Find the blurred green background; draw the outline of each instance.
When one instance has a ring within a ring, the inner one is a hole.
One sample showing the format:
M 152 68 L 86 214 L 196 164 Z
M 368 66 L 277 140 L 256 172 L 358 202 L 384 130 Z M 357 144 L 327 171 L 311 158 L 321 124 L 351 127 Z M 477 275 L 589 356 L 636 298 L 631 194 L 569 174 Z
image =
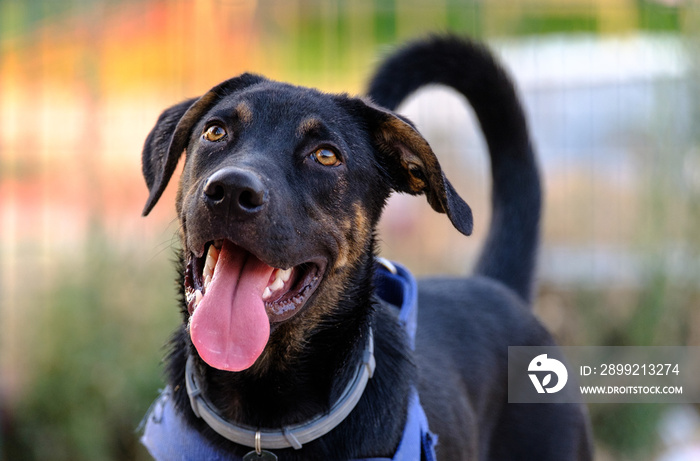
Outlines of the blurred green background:
M 691 0 L 353 0 L 175 0 L 171 1 L 43 0 L 0 0 L 0 460 L 147 460 L 135 429 L 162 385 L 161 362 L 168 336 L 178 324 L 173 265 L 177 242 L 172 186 L 148 219 L 139 217 L 147 192 L 140 175 L 140 147 L 162 108 L 199 94 L 224 79 L 247 70 L 324 90 L 362 93 L 365 80 L 381 57 L 400 42 L 436 31 L 451 31 L 485 40 L 504 61 L 522 94 L 539 154 L 547 191 L 537 313 L 564 345 L 700 345 L 700 45 L 700 5 Z M 419 94 L 401 109 L 416 121 L 438 153 L 451 180 L 475 211 L 476 233 L 465 239 L 419 198 L 393 198 L 381 226 L 382 255 L 403 261 L 416 273 L 466 274 L 481 243 L 489 219 L 486 153 L 468 107 L 450 91 L 437 88 Z M 599 460 L 700 460 L 700 417 L 694 406 L 630 405 L 590 405 Z

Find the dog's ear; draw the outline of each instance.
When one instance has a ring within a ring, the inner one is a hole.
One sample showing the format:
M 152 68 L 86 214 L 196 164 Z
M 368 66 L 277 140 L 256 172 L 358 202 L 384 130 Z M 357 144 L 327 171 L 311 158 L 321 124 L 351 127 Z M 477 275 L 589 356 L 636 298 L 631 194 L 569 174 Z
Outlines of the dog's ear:
M 154 127 L 149 134 L 145 142 L 142 154 L 142 171 L 150 194 L 142 214 L 146 216 L 151 210 L 164 190 L 176 167 L 180 152 L 171 155 L 169 151 L 172 144 L 173 135 L 179 122 L 185 113 L 198 98 L 194 98 L 182 102 L 165 110 L 159 117 Z
M 164 191 L 177 166 L 180 156 L 186 148 L 194 126 L 200 118 L 222 98 L 251 85 L 264 81 L 263 77 L 251 74 L 245 74 L 225 81 L 217 85 L 199 98 L 189 99 L 167 109 L 161 114 L 156 124 L 147 137 L 142 154 L 142 169 L 149 191 L 149 196 L 142 214 L 146 216 L 152 209 Z
M 398 192 L 403 192 L 415 195 L 425 194 L 430 205 L 435 211 L 447 214 L 454 227 L 465 235 L 470 235 L 473 228 L 473 219 L 470 207 L 459 195 L 445 176 L 430 145 L 408 120 L 388 110 L 363 99 L 345 100 L 350 103 L 352 112 L 360 112 L 368 126 L 378 155 L 378 160 L 389 174 L 393 189 Z

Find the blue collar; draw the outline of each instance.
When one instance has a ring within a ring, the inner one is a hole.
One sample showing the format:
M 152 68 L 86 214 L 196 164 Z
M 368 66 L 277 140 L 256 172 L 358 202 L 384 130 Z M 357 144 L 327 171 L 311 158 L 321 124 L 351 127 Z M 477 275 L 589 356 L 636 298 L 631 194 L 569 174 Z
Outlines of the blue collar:
M 145 429 L 141 441 L 147 448 L 150 454 L 158 461 L 175 460 L 188 461 L 192 460 L 235 461 L 229 454 L 220 451 L 186 423 L 184 417 L 176 411 L 171 394 L 171 389 L 167 387 L 152 406 L 145 418 Z M 380 259 L 375 282 L 377 295 L 384 301 L 395 306 L 400 306 L 399 319 L 408 333 L 411 349 L 414 345 L 417 317 L 417 284 L 410 272 L 402 266 Z M 413 461 L 418 460 L 435 461 L 434 446 L 437 442 L 437 437 L 429 431 L 427 418 L 421 405 L 417 393 L 414 388 L 410 397 L 406 423 L 401 441 L 393 458 L 370 458 L 356 461 Z

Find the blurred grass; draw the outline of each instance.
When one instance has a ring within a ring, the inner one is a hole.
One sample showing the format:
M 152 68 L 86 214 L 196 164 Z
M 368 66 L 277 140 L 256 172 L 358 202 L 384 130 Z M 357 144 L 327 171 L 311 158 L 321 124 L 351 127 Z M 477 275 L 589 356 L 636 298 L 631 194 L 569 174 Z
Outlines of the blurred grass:
M 680 240 L 686 243 L 683 250 L 689 261 L 700 261 L 700 242 L 697 237 L 700 220 L 698 190 L 679 190 L 676 183 L 669 181 L 658 181 L 648 189 L 649 193 L 644 202 L 651 205 L 639 226 L 638 236 L 641 240 L 639 252 L 645 256 L 643 280 L 637 289 L 621 289 L 612 285 L 597 288 L 580 286 L 565 291 L 558 287 L 546 286 L 542 288 L 537 310 L 544 323 L 549 325 L 562 344 L 621 346 L 663 346 L 700 344 L 700 272 L 697 264 L 683 271 L 673 271 L 683 277 L 674 278 L 668 269 L 667 244 L 668 207 L 670 203 L 680 204 L 685 222 L 680 230 Z M 589 408 L 599 459 L 622 461 L 628 460 L 655 459 L 654 455 L 666 448 L 659 436 L 660 422 L 671 406 L 659 404 L 624 404 L 612 405 L 590 404 Z M 554 298 L 560 312 L 556 315 L 547 307 L 549 297 Z M 561 319 L 562 314 L 568 317 L 564 322 L 552 322 L 553 318 Z M 668 178 L 656 172 L 655 177 Z M 658 223 L 649 228 L 648 223 Z
M 174 255 L 168 250 L 147 261 L 137 252 L 127 254 L 113 251 L 109 242 L 100 231 L 95 231 L 86 244 L 86 259 L 82 264 L 67 257 L 61 259 L 61 270 L 55 281 L 42 292 L 25 291 L 32 302 L 42 303 L 45 315 L 34 319 L 30 330 L 32 348 L 25 351 L 24 361 L 30 367 L 31 379 L 23 390 L 22 397 L 9 416 L 9 437 L 5 446 L 7 460 L 135 460 L 148 458 L 137 442 L 136 427 L 163 384 L 160 363 L 164 353 L 164 345 L 180 319 L 176 309 L 173 266 L 169 260 Z

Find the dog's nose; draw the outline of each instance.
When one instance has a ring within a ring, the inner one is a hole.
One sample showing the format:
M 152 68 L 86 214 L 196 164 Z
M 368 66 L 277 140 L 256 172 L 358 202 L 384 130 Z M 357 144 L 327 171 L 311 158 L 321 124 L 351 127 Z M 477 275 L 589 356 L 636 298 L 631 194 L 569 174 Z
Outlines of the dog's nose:
M 251 216 L 261 211 L 265 204 L 267 199 L 266 189 L 259 177 L 250 171 L 232 167 L 219 170 L 210 176 L 207 180 L 203 190 L 204 200 L 207 204 L 217 211 L 243 217 Z

